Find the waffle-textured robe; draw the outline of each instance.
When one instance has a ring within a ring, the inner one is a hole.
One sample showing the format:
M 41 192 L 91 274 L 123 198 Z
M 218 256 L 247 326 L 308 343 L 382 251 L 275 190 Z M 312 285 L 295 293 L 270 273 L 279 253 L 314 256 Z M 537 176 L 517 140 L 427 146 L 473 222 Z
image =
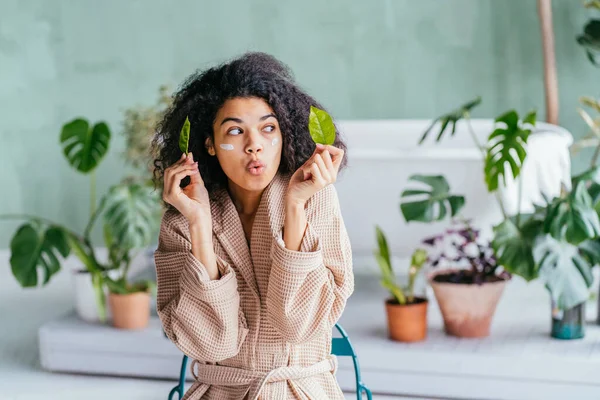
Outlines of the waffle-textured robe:
M 306 211 L 308 226 L 298 252 L 285 248 L 282 231 L 284 220 L 284 195 L 291 176 L 277 174 L 264 191 L 255 216 L 249 244 L 246 240 L 240 218 L 227 191 L 219 193 L 224 203 L 211 202 L 214 248 L 222 278 L 211 281 L 203 265 L 192 253 L 188 221 L 177 210 L 168 210 L 163 217 L 155 259 L 157 274 L 157 310 L 167 336 L 192 360 L 192 372 L 197 380 L 183 397 L 187 400 L 210 399 L 228 400 L 243 399 L 315 399 L 319 400 L 344 398 L 336 379 L 337 361 L 331 354 L 332 330 L 354 289 L 351 246 L 342 217 L 335 187 L 331 184 L 319 191 L 308 201 Z

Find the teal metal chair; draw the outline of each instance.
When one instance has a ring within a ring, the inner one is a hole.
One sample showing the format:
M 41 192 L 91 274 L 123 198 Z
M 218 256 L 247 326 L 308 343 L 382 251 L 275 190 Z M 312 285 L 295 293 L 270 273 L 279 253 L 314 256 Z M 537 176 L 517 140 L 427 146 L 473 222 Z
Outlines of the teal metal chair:
M 352 357 L 356 381 L 356 388 L 357 400 L 363 400 L 363 393 L 366 394 L 368 400 L 372 400 L 372 394 L 369 388 L 362 382 L 358 357 L 345 330 L 337 323 L 335 326 L 342 337 L 334 337 L 332 340 L 332 354 L 340 357 L 345 356 Z M 168 400 L 179 400 L 183 397 L 185 380 L 188 361 L 188 357 L 184 355 L 182 361 L 179 380 L 179 384 L 172 389 L 169 394 Z M 177 398 L 174 398 L 175 394 L 179 394 Z

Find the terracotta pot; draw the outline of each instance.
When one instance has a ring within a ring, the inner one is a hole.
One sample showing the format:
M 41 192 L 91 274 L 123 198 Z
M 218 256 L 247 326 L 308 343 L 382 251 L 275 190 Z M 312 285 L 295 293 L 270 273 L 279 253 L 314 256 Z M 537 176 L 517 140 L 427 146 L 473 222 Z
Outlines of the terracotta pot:
M 385 304 L 387 315 L 389 338 L 396 341 L 405 342 L 413 342 L 425 340 L 427 333 L 427 315 L 428 303 L 427 299 L 415 297 L 416 302 L 409 304 L 402 305 L 397 303 L 395 299 L 388 299 Z
M 112 323 L 114 327 L 122 329 L 140 329 L 144 328 L 148 325 L 150 314 L 150 294 L 147 292 L 139 292 L 125 295 L 109 293 L 109 303 L 112 313 Z
M 439 274 L 444 275 L 452 271 L 440 271 L 429 276 L 429 282 L 432 287 L 443 317 L 445 330 L 447 334 L 460 337 L 489 337 L 491 323 L 498 303 L 506 284 L 506 280 L 501 280 L 479 284 L 450 283 L 433 281 L 434 277 Z

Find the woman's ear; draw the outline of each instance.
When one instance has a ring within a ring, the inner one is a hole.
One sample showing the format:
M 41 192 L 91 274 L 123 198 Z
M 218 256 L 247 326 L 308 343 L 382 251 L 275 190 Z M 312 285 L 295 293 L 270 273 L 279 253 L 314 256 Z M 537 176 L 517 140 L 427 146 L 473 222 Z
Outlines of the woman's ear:
M 216 153 L 212 142 L 211 138 L 207 138 L 205 142 L 205 146 L 209 155 L 214 156 L 215 156 Z

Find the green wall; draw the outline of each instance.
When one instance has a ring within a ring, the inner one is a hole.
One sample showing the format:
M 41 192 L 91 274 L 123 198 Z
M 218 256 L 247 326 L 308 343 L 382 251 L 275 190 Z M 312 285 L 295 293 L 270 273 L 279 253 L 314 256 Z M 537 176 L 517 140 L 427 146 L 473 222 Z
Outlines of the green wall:
M 533 107 L 543 110 L 542 65 L 539 28 L 535 0 L 496 0 L 258 1 L 93 1 L 1 0 L 0 15 L 0 213 L 32 213 L 62 222 L 74 229 L 83 229 L 89 214 L 89 180 L 70 170 L 61 154 L 58 137 L 62 123 L 76 116 L 109 121 L 115 137 L 110 154 L 98 170 L 98 191 L 100 195 L 125 172 L 120 154 L 125 144 L 119 130 L 123 109 L 138 104 L 153 105 L 159 84 L 175 86 L 191 72 L 251 49 L 270 52 L 292 66 L 300 83 L 326 105 L 337 118 L 430 118 L 480 94 L 484 100 L 474 117 L 492 117 L 512 107 L 522 112 Z M 586 130 L 575 111 L 579 95 L 598 95 L 600 71 L 591 66 L 574 39 L 589 16 L 577 0 L 553 0 L 561 105 L 561 124 L 579 137 Z M 0 248 L 7 248 L 16 223 L 0 222 Z M 586 155 L 574 160 L 574 170 L 580 170 L 587 162 Z

